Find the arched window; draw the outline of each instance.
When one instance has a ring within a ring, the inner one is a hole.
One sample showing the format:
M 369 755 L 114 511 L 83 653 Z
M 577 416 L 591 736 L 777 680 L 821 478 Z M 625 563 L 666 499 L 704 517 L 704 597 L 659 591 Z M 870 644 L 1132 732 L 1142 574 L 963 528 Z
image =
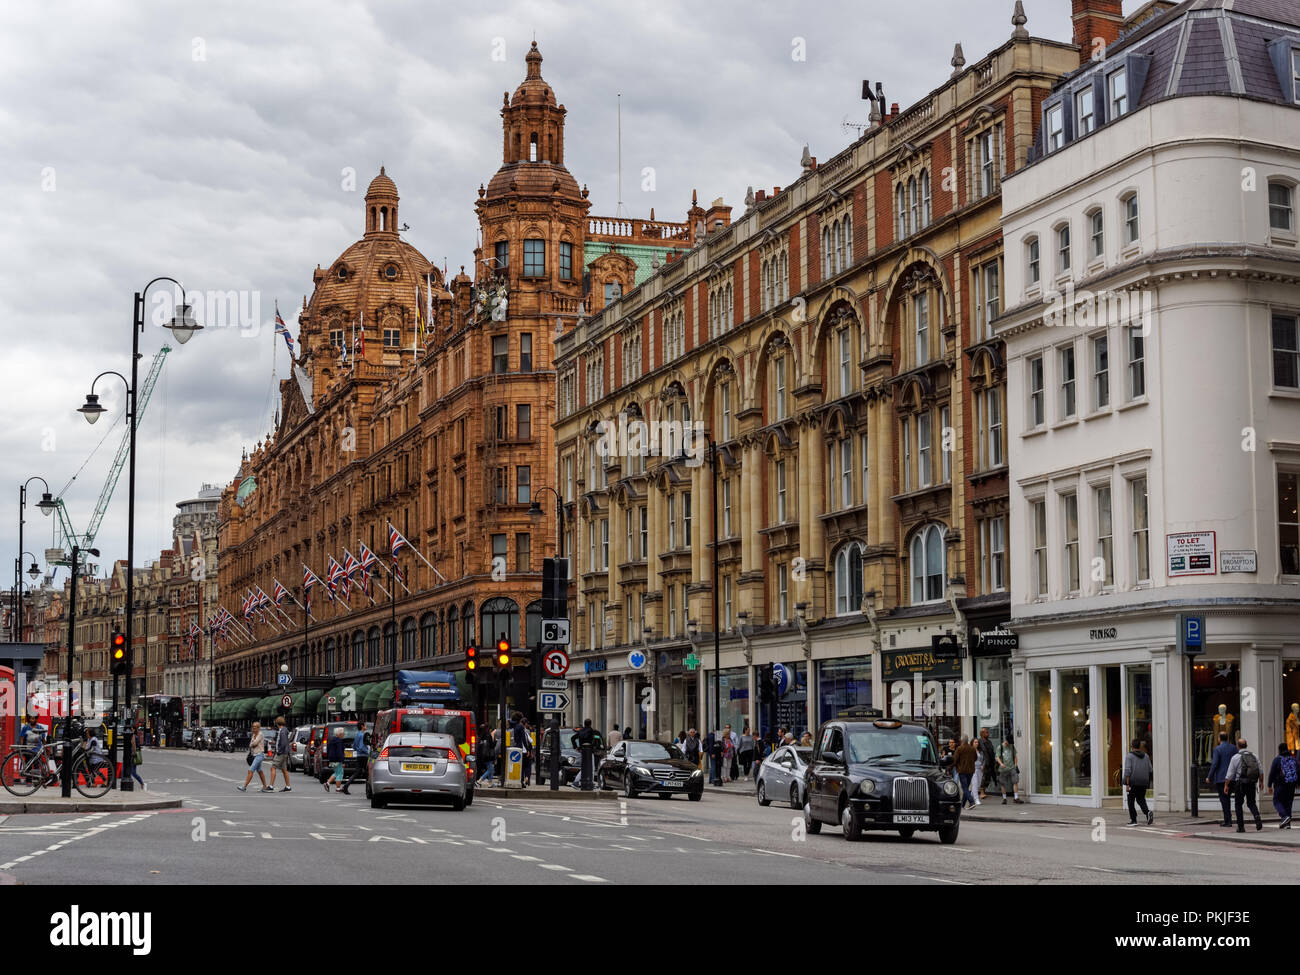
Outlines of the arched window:
M 860 611 L 863 597 L 863 575 L 862 568 L 863 546 L 857 542 L 852 542 L 839 549 L 834 562 L 836 610 L 836 615 L 847 615 Z
M 846 254 L 845 243 L 846 221 L 836 221 L 836 273 L 842 272 L 846 266 Z
M 913 177 L 908 180 L 907 186 L 910 227 L 914 230 L 919 230 L 922 226 L 920 218 L 919 200 L 916 179 Z
M 461 612 L 463 627 L 463 646 L 475 645 L 475 631 L 474 622 L 475 618 L 473 602 L 468 601 L 463 604 Z
M 482 630 L 485 638 L 493 647 L 503 635 L 515 646 L 519 638 L 519 614 L 517 602 L 504 597 L 496 597 L 486 601 L 481 608 Z
M 414 618 L 409 617 L 402 623 L 402 660 L 413 660 L 417 658 L 416 645 L 416 637 L 417 627 Z
M 422 616 L 420 622 L 420 657 L 427 658 L 435 656 L 437 652 L 436 645 L 436 616 L 430 611 Z
M 778 302 L 784 302 L 788 296 L 788 260 L 786 252 L 782 252 L 780 256 L 780 267 L 778 275 Z
M 397 649 L 396 643 L 397 637 L 397 628 L 392 622 L 384 624 L 383 630 L 383 655 L 381 663 L 388 664 L 394 662 Z
M 896 188 L 895 199 L 896 237 L 900 240 L 908 236 L 904 186 L 901 182 Z
M 831 233 L 829 227 L 824 227 L 821 236 L 822 252 L 822 274 L 824 278 L 828 278 L 832 275 L 831 266 Z
M 530 133 L 529 146 L 529 162 L 538 162 L 538 136 L 536 132 Z
M 911 574 L 911 604 L 915 605 L 943 599 L 946 570 L 945 527 L 938 524 L 931 524 L 924 527 L 913 536 L 910 548 Z
M 541 601 L 537 600 L 529 604 L 526 609 L 526 630 L 525 637 L 527 647 L 534 648 L 540 646 L 543 614 Z
M 324 646 L 324 663 L 323 667 L 324 671 L 331 673 L 335 672 L 335 642 L 333 636 L 326 639 Z
M 380 665 L 380 631 L 378 627 L 370 627 L 367 636 L 367 661 L 365 665 L 372 667 Z
M 447 611 L 446 634 L 444 652 L 454 652 L 459 649 L 459 615 L 457 607 L 453 606 Z
M 359 630 L 354 632 L 352 640 L 352 662 L 351 669 L 358 670 L 364 668 L 364 633 Z
M 930 176 L 927 170 L 922 170 L 920 177 L 921 209 L 922 223 L 922 227 L 930 226 L 931 218 L 931 191 Z
M 844 218 L 844 238 L 845 242 L 844 253 L 844 267 L 851 265 L 853 261 L 852 217 L 846 214 Z

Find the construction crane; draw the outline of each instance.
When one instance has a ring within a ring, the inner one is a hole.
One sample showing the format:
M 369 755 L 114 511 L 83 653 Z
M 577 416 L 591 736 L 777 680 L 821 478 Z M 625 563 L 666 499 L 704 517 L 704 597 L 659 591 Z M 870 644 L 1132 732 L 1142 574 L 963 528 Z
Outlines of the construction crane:
M 76 544 L 84 551 L 92 547 L 116 485 L 126 461 L 130 444 L 130 426 L 125 429 L 122 438 L 84 535 L 78 535 L 73 528 L 62 498 L 58 499 L 59 540 L 55 549 L 46 550 L 46 559 L 48 564 L 71 566 L 71 547 Z M 137 415 L 134 419 L 138 429 L 139 419 L 143 414 L 160 373 L 166 355 L 172 348 L 164 343 L 155 356 L 149 370 L 140 387 L 137 399 Z

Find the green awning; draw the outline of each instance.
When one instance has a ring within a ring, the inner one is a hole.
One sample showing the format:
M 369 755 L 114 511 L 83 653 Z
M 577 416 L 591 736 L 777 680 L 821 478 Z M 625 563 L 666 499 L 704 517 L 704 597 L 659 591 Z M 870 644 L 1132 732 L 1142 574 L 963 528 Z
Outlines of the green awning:
M 200 721 L 205 723 L 211 720 L 212 718 L 215 706 L 211 705 L 202 707 L 200 714 Z
M 280 695 L 268 695 L 256 703 L 256 714 L 261 719 L 273 719 L 278 712 L 281 699 Z
M 236 720 L 247 720 L 255 717 L 258 699 L 254 698 L 246 698 L 233 702 L 229 713 L 226 717 Z
M 376 682 L 364 686 L 364 695 L 359 691 L 357 696 L 358 700 L 358 710 L 363 711 L 375 711 L 377 708 L 383 684 Z
M 376 710 L 381 710 L 393 707 L 393 692 L 394 686 L 392 681 L 383 681 L 378 684 L 379 692 L 375 707 Z
M 333 687 L 323 694 L 318 702 L 317 709 L 317 714 L 323 716 L 329 711 L 335 711 L 339 710 L 339 687 Z M 329 698 L 335 698 L 335 704 L 329 704 Z
M 291 714 L 295 716 L 315 715 L 318 703 L 324 695 L 323 691 L 317 689 L 299 693 L 294 695 L 294 704 Z

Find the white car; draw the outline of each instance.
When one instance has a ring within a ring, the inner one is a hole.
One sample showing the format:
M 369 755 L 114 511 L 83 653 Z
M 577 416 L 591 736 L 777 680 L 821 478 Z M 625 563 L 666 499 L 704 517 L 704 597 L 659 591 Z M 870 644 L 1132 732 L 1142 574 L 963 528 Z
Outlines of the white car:
M 757 777 L 756 789 L 758 802 L 762 806 L 768 806 L 773 800 L 790 802 L 791 808 L 802 809 L 805 789 L 805 775 L 813 748 L 793 745 L 787 745 L 778 748 L 762 762 Z
M 304 762 L 311 730 L 311 726 L 301 726 L 291 731 L 289 766 L 292 771 L 303 772 L 305 767 Z

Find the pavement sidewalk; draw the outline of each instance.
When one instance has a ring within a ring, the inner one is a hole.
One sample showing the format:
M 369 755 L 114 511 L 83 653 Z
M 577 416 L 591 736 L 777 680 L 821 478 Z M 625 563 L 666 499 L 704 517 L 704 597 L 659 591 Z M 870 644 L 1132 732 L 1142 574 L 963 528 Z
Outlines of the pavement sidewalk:
M 1154 827 L 1196 834 L 1201 838 L 1239 842 L 1264 842 L 1269 844 L 1300 848 L 1300 828 L 1279 830 L 1280 820 L 1272 806 L 1270 796 L 1257 799 L 1264 826 L 1262 831 L 1256 831 L 1247 811 L 1246 832 L 1240 835 L 1232 828 L 1220 826 L 1220 808 L 1215 801 L 1210 807 L 1202 800 L 1198 817 L 1194 817 L 1187 811 L 1155 813 Z M 963 820 L 970 822 L 1025 823 L 1089 827 L 1097 817 L 1103 818 L 1109 827 L 1127 826 L 1127 809 L 1115 803 L 1099 808 L 1024 801 L 1019 805 L 1009 801 L 1004 807 L 999 796 L 982 800 L 981 805 L 965 810 Z M 706 793 L 726 795 L 755 801 L 756 792 L 752 780 L 738 780 L 722 787 L 707 785 Z
M 5 792 L 0 792 L 0 815 L 102 812 L 128 812 L 177 808 L 182 807 L 182 800 L 165 793 L 152 790 L 146 791 L 123 792 L 116 789 L 97 799 L 86 798 L 74 789 L 71 798 L 63 798 L 58 787 L 46 787 L 27 797 L 19 798 Z

